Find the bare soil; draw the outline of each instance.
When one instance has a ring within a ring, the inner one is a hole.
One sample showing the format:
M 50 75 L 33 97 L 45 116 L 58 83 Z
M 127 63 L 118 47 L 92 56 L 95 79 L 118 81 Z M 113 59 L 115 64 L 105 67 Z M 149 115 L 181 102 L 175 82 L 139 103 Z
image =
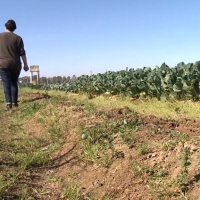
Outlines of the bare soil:
M 33 173 L 33 183 L 40 185 L 47 190 L 46 194 L 38 195 L 38 199 L 65 199 L 61 193 L 61 191 L 66 184 L 75 183 L 80 186 L 82 194 L 82 199 L 105 199 L 107 198 L 117 200 L 140 200 L 169 199 L 186 199 L 195 200 L 200 199 L 200 136 L 200 120 L 182 118 L 178 120 L 159 118 L 153 115 L 147 116 L 137 114 L 138 120 L 137 124 L 139 128 L 135 131 L 136 141 L 131 145 L 126 145 L 117 132 L 112 143 L 112 144 L 117 153 L 112 160 L 112 164 L 107 167 L 103 167 L 92 161 L 87 161 L 82 159 L 77 155 L 82 153 L 81 145 L 83 141 L 71 130 L 66 135 L 66 141 L 63 145 L 61 150 L 55 153 L 52 158 L 52 165 L 42 168 L 38 171 Z M 65 106 L 75 116 L 79 123 L 86 121 L 88 127 L 96 126 L 106 120 L 116 121 L 124 118 L 123 112 L 126 112 L 126 121 L 131 120 L 136 114 L 127 107 L 115 109 L 100 109 L 93 115 L 88 117 L 84 115 L 84 105 L 81 109 L 75 106 L 69 106 L 65 103 L 60 105 L 60 113 Z M 178 185 L 178 177 L 180 176 L 182 168 L 181 159 L 183 156 L 183 150 L 187 148 L 189 155 L 189 160 L 187 167 L 186 181 L 180 180 L 180 185 Z M 139 144 L 145 144 L 148 143 L 148 149 L 142 155 L 138 155 Z M 54 182 L 46 180 L 49 176 L 54 177 L 58 177 L 61 181 Z M 104 112 L 104 119 L 99 117 Z M 187 141 L 186 136 L 190 138 Z M 168 172 L 163 175 L 162 172 Z

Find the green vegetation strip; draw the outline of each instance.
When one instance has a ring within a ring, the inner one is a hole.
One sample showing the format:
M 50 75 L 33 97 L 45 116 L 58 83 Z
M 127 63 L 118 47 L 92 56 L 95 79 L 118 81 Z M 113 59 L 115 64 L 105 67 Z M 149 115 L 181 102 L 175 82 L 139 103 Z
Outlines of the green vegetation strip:
M 65 130 L 65 127 L 60 128 L 56 122 L 56 109 L 53 110 L 53 117 L 50 111 L 57 101 L 54 98 L 52 101 L 42 96 L 43 100 L 41 101 L 37 101 L 38 96 L 31 96 L 33 92 L 21 91 L 20 104 L 19 108 L 14 108 L 10 111 L 6 112 L 4 110 L 4 103 L 1 103 L 0 110 L 1 121 L 0 136 L 0 168 L 1 172 L 0 179 L 0 199 L 35 199 L 30 197 L 34 192 L 34 188 L 31 181 L 34 171 L 51 164 L 51 153 L 58 149 L 64 138 L 65 137 L 60 138 Z M 0 99 L 3 100 L 3 91 L 0 94 Z
M 200 77 L 200 60 L 194 63 L 190 63 L 186 64 L 182 62 L 177 64 L 177 66 L 171 68 L 164 63 L 159 67 L 157 65 L 153 70 L 149 67 L 134 69 L 132 68 L 127 71 L 123 70 L 115 72 L 113 71 L 107 71 L 106 73 L 100 74 L 100 73 L 89 76 L 87 75 L 83 75 L 74 80 L 69 80 L 62 83 L 54 83 L 48 84 L 41 86 L 34 86 L 30 84 L 25 84 L 27 86 L 35 88 L 41 88 L 47 90 L 62 90 L 68 92 L 78 93 L 82 92 L 87 93 L 90 95 L 113 94 L 111 95 L 121 94 L 132 97 L 136 98 L 142 96 L 154 97 L 162 101 L 170 100 L 175 99 L 183 100 L 187 99 L 194 100 L 198 100 L 200 93 L 199 87 Z M 21 84 L 22 87 L 24 84 Z

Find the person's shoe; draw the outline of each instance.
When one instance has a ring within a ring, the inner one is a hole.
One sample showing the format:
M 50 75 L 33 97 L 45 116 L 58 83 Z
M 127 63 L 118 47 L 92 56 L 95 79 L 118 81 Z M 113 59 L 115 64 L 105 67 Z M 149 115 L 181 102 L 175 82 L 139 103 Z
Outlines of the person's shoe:
M 12 103 L 12 107 L 18 107 L 18 104 L 16 103 Z
M 5 111 L 10 111 L 8 110 L 12 109 L 12 104 L 6 104 Z

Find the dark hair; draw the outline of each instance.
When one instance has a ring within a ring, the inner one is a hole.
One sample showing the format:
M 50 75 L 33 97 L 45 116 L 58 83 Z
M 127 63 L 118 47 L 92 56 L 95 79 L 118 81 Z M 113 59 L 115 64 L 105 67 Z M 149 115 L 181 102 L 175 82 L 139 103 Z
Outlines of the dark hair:
M 16 28 L 16 24 L 15 21 L 10 19 L 11 20 L 8 20 L 5 24 L 6 29 L 13 32 L 17 27 Z

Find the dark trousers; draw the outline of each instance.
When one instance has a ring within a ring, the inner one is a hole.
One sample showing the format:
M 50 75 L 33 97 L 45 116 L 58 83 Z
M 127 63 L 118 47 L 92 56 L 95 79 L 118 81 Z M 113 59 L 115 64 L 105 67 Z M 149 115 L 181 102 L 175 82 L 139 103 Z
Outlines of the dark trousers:
M 6 101 L 7 104 L 12 103 L 13 103 L 17 104 L 18 100 L 18 80 L 20 73 L 21 70 L 15 69 L 0 69 L 0 74 L 3 84 L 4 93 Z

